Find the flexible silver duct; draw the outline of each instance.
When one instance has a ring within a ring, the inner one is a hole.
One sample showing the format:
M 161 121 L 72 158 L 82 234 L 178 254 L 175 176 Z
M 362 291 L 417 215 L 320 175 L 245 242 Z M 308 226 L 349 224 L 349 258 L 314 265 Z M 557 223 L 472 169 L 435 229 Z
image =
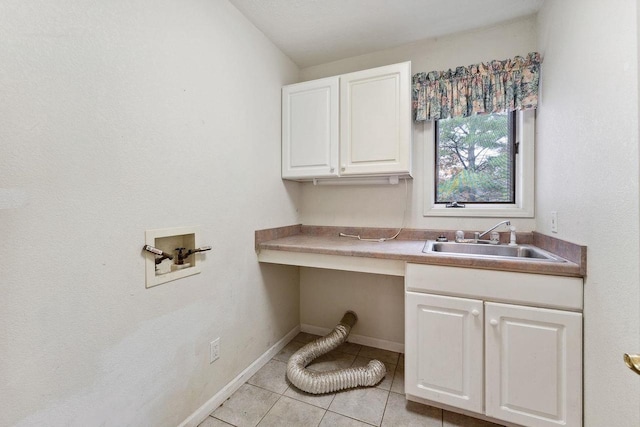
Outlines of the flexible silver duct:
M 373 386 L 382 380 L 386 374 L 386 369 L 383 363 L 377 360 L 370 361 L 366 367 L 355 367 L 327 372 L 314 372 L 305 368 L 310 362 L 336 348 L 346 341 L 350 331 L 357 320 L 356 314 L 349 310 L 331 333 L 307 344 L 291 356 L 287 365 L 287 378 L 299 389 L 312 394 L 322 394 L 359 386 Z

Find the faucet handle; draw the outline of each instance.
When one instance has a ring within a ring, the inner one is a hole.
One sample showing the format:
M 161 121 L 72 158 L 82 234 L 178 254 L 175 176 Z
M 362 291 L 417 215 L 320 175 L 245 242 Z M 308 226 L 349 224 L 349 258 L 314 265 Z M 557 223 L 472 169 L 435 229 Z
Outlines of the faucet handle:
M 177 248 L 175 249 L 178 253 L 178 260 L 177 264 L 180 265 L 184 264 L 184 262 L 187 258 L 196 253 L 207 251 L 211 250 L 213 248 L 210 246 L 201 246 L 203 247 L 192 249 L 186 250 L 186 248 L 182 247 Z
M 155 264 L 160 264 L 164 259 L 168 259 L 173 260 L 174 257 L 172 255 L 165 252 L 160 249 L 157 248 L 150 245 L 144 245 L 142 249 L 153 254 L 156 256 L 155 260 Z
M 156 255 L 162 256 L 164 252 L 161 250 L 150 245 L 144 245 L 143 248 L 143 250 L 150 252 Z

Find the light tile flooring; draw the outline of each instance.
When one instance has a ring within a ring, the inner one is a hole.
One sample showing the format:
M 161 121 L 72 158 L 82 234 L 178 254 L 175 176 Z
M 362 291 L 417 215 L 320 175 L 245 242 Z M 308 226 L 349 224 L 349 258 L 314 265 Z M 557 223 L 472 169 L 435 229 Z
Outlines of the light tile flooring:
M 382 382 L 375 387 L 364 387 L 322 395 L 312 395 L 299 390 L 286 380 L 286 362 L 293 353 L 318 336 L 300 333 L 280 352 L 243 385 L 205 420 L 198 427 L 252 427 L 256 426 L 293 427 L 319 426 L 324 427 L 414 426 L 435 427 L 498 427 L 498 425 L 436 408 L 407 401 L 404 395 L 404 364 L 403 355 L 393 352 L 346 342 L 335 350 L 313 361 L 307 368 L 316 371 L 327 371 L 340 368 L 365 365 L 372 359 L 378 359 L 386 365 L 387 373 Z

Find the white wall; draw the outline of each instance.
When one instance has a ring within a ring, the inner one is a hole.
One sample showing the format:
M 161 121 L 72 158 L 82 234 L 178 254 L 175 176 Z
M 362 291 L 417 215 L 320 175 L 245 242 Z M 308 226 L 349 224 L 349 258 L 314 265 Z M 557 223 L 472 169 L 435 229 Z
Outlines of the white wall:
M 637 376 L 627 369 L 622 361 L 622 353 L 640 351 L 639 200 L 638 173 L 638 66 L 636 1 L 632 0 L 592 1 L 546 1 L 539 15 L 539 49 L 543 56 L 541 99 L 538 112 L 536 229 L 550 235 L 550 211 L 558 211 L 558 238 L 588 245 L 588 269 L 585 283 L 584 334 L 585 427 L 640 425 L 640 383 Z
M 0 188 L 0 214 L 0 425 L 51 425 L 176 426 L 283 336 L 299 324 L 298 269 L 258 264 L 253 248 L 253 230 L 297 223 L 298 184 L 280 181 L 280 86 L 299 80 L 297 67 L 225 0 L 58 0 L 8 0 L 0 2 Z M 146 229 L 200 224 L 203 243 L 214 247 L 203 259 L 201 274 L 145 290 L 143 243 Z M 220 336 L 222 358 L 212 365 L 208 364 L 208 342 Z
M 348 309 L 358 313 L 358 321 L 351 331 L 351 335 L 357 335 L 396 344 L 404 342 L 404 281 L 402 277 L 339 271 L 326 269 L 300 268 L 301 294 L 301 326 L 304 330 L 308 325 L 328 329 L 333 329 Z
M 443 70 L 495 59 L 505 59 L 536 51 L 536 19 L 532 16 L 484 29 L 428 40 L 370 54 L 312 67 L 301 70 L 301 80 L 308 80 L 410 60 L 412 64 L 412 73 L 435 70 Z M 403 223 L 403 215 L 405 208 L 405 185 L 364 187 L 332 186 L 315 186 L 306 182 L 303 186 L 300 213 L 302 224 L 385 227 L 400 227 Z M 497 218 L 447 218 L 423 216 L 425 173 L 432 174 L 432 169 L 425 169 L 424 162 L 425 147 L 433 147 L 433 141 L 426 141 L 424 126 L 414 124 L 413 179 L 409 181 L 407 213 L 404 219 L 405 227 L 418 228 L 483 230 L 496 223 Z M 326 277 L 315 270 L 311 269 L 301 275 L 301 323 L 324 327 L 333 327 L 340 319 L 331 303 L 335 285 L 322 285 Z M 384 316 L 378 316 L 378 306 L 365 304 L 355 296 L 358 292 L 349 292 L 341 297 L 342 305 L 352 307 L 359 314 L 360 334 L 371 333 L 375 338 L 393 341 L 390 337 L 400 337 L 396 343 L 403 343 L 403 323 L 396 320 L 404 317 L 402 304 L 391 308 Z M 402 280 L 372 275 L 358 275 L 354 273 L 348 276 L 353 288 L 364 294 L 371 293 L 373 288 L 379 287 L 381 293 L 395 299 L 403 293 Z M 521 231 L 534 230 L 535 219 L 513 219 L 514 225 Z M 348 278 L 337 273 L 332 283 L 346 282 Z M 313 313 L 305 308 L 314 306 Z M 369 323 L 365 327 L 363 318 Z

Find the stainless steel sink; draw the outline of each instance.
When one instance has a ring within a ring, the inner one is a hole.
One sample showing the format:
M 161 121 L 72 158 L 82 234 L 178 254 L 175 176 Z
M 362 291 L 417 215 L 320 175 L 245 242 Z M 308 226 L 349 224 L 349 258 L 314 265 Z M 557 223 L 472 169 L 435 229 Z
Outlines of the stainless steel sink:
M 529 260 L 553 262 L 566 262 L 566 260 L 534 246 L 528 245 L 519 245 L 515 246 L 467 243 L 443 242 L 428 240 L 425 244 L 422 253 L 429 253 L 440 254 L 450 256 L 456 256 L 476 258 L 507 259 Z

